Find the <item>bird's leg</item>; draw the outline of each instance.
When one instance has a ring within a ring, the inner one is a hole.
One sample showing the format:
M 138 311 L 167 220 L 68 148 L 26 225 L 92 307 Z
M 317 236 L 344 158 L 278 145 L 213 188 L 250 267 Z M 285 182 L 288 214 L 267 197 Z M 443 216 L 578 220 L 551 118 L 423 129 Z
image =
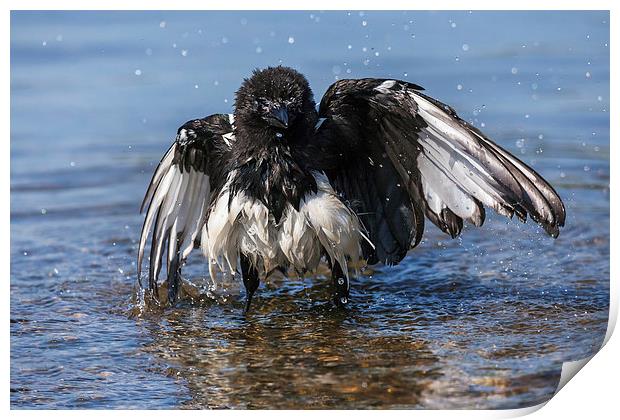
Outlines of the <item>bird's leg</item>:
M 333 263 L 330 263 L 332 275 L 332 280 L 334 287 L 334 303 L 339 307 L 345 307 L 349 300 L 349 281 L 347 276 L 343 272 L 342 268 L 338 262 L 334 261 Z
M 175 303 L 178 298 L 181 278 L 181 264 L 179 253 L 175 257 L 171 262 L 168 268 L 168 300 L 171 305 Z
M 240 262 L 243 281 L 246 291 L 246 298 L 245 313 L 248 313 L 251 303 L 252 298 L 259 285 L 259 277 L 258 270 L 252 265 L 250 261 L 243 253 L 240 257 Z

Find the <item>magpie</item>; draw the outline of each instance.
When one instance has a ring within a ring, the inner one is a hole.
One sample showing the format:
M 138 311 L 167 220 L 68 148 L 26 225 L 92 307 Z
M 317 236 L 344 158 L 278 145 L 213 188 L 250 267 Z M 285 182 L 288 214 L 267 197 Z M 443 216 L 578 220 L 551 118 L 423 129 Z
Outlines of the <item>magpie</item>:
M 502 215 L 525 222 L 528 215 L 555 239 L 565 222 L 565 206 L 553 187 L 531 168 L 457 115 L 454 109 L 421 92 L 425 89 L 407 81 L 371 78 L 338 80 L 330 86 L 317 108 L 307 78 L 292 68 L 278 66 L 254 71 L 236 92 L 234 114 L 217 114 L 188 121 L 178 129 L 176 138 L 157 166 L 139 211 L 147 209 L 139 244 L 137 267 L 139 281 L 147 239 L 151 237 L 148 288 L 158 297 L 158 281 L 162 265 L 166 263 L 169 302 L 174 303 L 180 290 L 181 268 L 191 251 L 199 247 L 207 260 L 212 280 L 218 275 L 241 276 L 246 292 L 246 313 L 261 279 L 277 270 L 302 275 L 317 268 L 322 259 L 330 267 L 334 304 L 345 307 L 349 299 L 350 276 L 359 273 L 360 264 L 397 264 L 422 240 L 425 218 L 453 238 L 459 235 L 465 221 L 480 227 L 485 219 L 485 206 Z

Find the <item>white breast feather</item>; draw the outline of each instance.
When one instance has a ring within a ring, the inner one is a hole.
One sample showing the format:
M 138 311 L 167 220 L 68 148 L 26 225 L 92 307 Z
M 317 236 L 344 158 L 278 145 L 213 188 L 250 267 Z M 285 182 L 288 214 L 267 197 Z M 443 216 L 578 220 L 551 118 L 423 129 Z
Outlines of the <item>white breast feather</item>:
M 251 199 L 242 192 L 235 195 L 228 206 L 229 198 L 229 182 L 222 190 L 212 209 L 205 228 L 202 232 L 201 248 L 210 263 L 210 274 L 215 281 L 216 268 L 225 273 L 233 273 L 238 270 L 237 263 L 239 252 L 247 255 L 255 266 L 268 272 L 278 266 L 291 266 L 300 272 L 315 269 L 320 261 L 321 247 L 325 249 L 331 259 L 339 262 L 344 272 L 348 274 L 348 261 L 357 262 L 360 258 L 360 239 L 368 240 L 360 230 L 360 224 L 358 218 L 337 196 L 324 174 L 315 172 L 318 189 L 317 193 L 307 194 L 301 201 L 299 211 L 288 205 L 278 226 L 263 204 L 258 200 Z

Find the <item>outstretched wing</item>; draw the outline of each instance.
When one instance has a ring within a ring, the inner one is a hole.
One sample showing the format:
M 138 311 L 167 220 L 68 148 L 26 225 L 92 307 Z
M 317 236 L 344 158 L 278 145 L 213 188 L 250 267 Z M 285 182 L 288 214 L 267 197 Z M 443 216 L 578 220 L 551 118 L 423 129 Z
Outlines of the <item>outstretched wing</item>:
M 464 219 L 479 227 L 485 220 L 485 206 L 509 217 L 515 215 L 524 222 L 528 214 L 552 236 L 556 238 L 565 220 L 565 209 L 560 197 L 548 183 L 531 168 L 492 141 L 476 128 L 459 118 L 452 108 L 420 92 L 422 87 L 402 81 L 374 79 L 340 80 L 331 86 L 322 99 L 319 111 L 320 125 L 317 129 L 315 145 L 324 152 L 323 156 L 338 156 L 323 163 L 332 183 L 355 208 L 376 247 L 365 251 L 370 262 L 394 263 L 401 260 L 409 249 L 420 241 L 424 225 L 424 215 L 442 230 L 454 237 L 460 234 Z
M 176 296 L 178 285 L 178 271 L 181 263 L 191 251 L 205 221 L 211 193 L 223 180 L 223 165 L 233 140 L 232 115 L 216 114 L 205 118 L 189 121 L 178 129 L 176 139 L 164 156 L 155 171 L 141 206 L 140 212 L 147 208 L 139 245 L 138 258 L 138 279 L 141 279 L 141 270 L 147 238 L 151 235 L 149 278 L 149 288 L 156 291 L 159 274 L 162 267 L 162 261 L 166 257 L 169 291 L 169 296 L 173 301 Z

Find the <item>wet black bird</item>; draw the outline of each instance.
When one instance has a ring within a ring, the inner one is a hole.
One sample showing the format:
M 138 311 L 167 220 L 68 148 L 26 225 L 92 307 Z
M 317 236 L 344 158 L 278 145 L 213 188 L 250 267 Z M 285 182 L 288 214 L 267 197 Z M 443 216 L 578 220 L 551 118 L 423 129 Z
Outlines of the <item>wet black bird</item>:
M 293 69 L 280 66 L 255 71 L 236 93 L 235 114 L 218 114 L 186 122 L 178 130 L 176 139 L 158 165 L 142 204 L 148 208 L 139 245 L 138 267 L 141 267 L 147 239 L 151 234 L 149 288 L 156 291 L 161 267 L 166 260 L 169 299 L 174 302 L 178 294 L 181 266 L 193 248 L 199 244 L 207 259 L 211 276 L 240 274 L 246 289 L 246 311 L 259 284 L 259 277 L 291 269 L 301 273 L 315 269 L 323 258 L 332 270 L 335 304 L 346 305 L 349 297 L 349 276 L 357 262 L 396 264 L 422 239 L 425 217 L 453 238 L 460 234 L 464 220 L 478 227 L 484 223 L 486 206 L 503 215 L 526 221 L 527 214 L 554 238 L 565 221 L 565 207 L 555 190 L 535 171 L 459 117 L 452 108 L 422 93 L 420 85 L 394 79 L 341 79 L 329 87 L 317 109 L 306 77 Z

